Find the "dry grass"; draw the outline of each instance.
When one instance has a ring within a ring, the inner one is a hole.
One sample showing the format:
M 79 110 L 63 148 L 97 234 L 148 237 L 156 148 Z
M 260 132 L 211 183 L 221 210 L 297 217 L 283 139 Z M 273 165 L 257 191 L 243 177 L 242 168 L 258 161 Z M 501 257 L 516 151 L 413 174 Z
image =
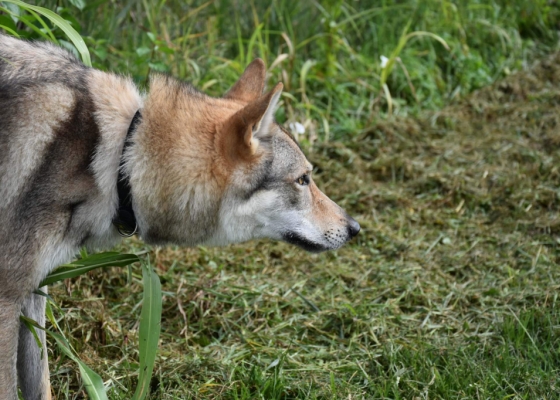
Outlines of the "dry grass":
M 353 244 L 335 253 L 311 255 L 281 243 L 261 242 L 220 249 L 146 249 L 161 277 L 164 291 L 163 331 L 151 398 L 257 399 L 325 398 L 334 399 L 477 399 L 500 398 L 554 399 L 560 397 L 560 315 L 558 311 L 560 220 L 560 124 L 560 55 L 554 55 L 527 71 L 509 77 L 445 109 L 418 118 L 382 120 L 348 144 L 330 143 L 306 149 L 312 162 L 317 166 L 316 179 L 325 191 L 357 217 L 364 229 Z M 65 311 L 61 318 L 81 355 L 113 387 L 112 398 L 129 398 L 135 378 L 137 319 L 141 288 L 136 274 L 129 284 L 126 270 L 114 269 L 56 287 L 52 292 Z M 56 398 L 84 398 L 72 364 L 51 353 L 51 363 Z M 125 250 L 142 251 L 147 247 L 135 240 L 124 244 Z

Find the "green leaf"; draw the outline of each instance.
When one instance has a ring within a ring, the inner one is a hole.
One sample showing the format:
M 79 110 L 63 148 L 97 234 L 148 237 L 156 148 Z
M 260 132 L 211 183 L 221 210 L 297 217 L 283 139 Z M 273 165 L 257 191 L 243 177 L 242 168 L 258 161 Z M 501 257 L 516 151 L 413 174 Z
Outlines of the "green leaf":
M 106 252 L 93 255 L 75 261 L 70 264 L 66 264 L 59 267 L 45 278 L 45 281 L 41 282 L 40 287 L 51 284 L 58 281 L 79 276 L 95 269 L 116 266 L 125 266 L 139 261 L 138 255 L 130 254 L 121 254 L 113 252 Z
M 84 384 L 84 386 L 91 400 L 108 400 L 105 388 L 101 377 L 97 374 L 75 355 L 73 350 L 65 338 L 60 334 L 47 330 L 45 330 L 47 334 L 53 338 L 62 352 L 71 359 L 78 364 L 80 370 L 80 374 Z
M 8 9 L 12 19 L 15 24 L 19 21 L 18 16 L 20 16 L 22 12 L 21 11 L 20 7 L 14 4 L 9 4 L 1 2 L 0 1 L 0 5 L 4 6 Z
M 99 60 L 100 59 L 101 61 L 105 61 L 107 57 L 108 54 L 105 48 L 101 47 L 92 50 Z
M 46 302 L 46 306 L 45 313 L 47 317 L 51 323 L 58 331 L 62 332 L 61 328 L 60 327 L 57 322 L 52 309 L 52 304 L 56 305 L 49 299 L 50 300 Z
M 38 327 L 41 329 L 37 322 L 23 315 L 20 315 L 20 321 L 24 323 L 26 326 L 31 332 L 38 346 L 41 350 L 41 360 L 43 357 L 44 351 L 43 344 L 40 339 L 35 328 Z
M 51 29 L 50 28 L 41 17 L 37 13 L 30 9 L 28 11 L 43 28 L 43 30 L 50 38 L 54 43 L 58 43 L 58 42 Z M 22 16 L 20 16 L 20 19 L 22 19 Z
M 167 72 L 168 70 L 168 66 L 165 64 L 161 62 L 156 62 L 152 63 L 148 63 L 148 66 L 153 70 L 160 72 Z
M 410 19 L 409 21 L 403 30 L 403 32 L 400 37 L 397 45 L 395 49 L 393 50 L 385 67 L 382 69 L 380 79 L 381 86 L 385 85 L 390 74 L 392 70 L 397 58 L 402 50 L 406 44 L 408 40 L 407 32 L 411 24 Z
M 300 76 L 300 87 L 302 95 L 302 103 L 309 103 L 306 93 L 306 82 L 307 76 L 312 67 L 316 64 L 316 61 L 312 60 L 306 60 L 301 69 Z
M 251 36 L 247 47 L 247 53 L 245 59 L 250 61 L 253 57 L 253 47 L 255 46 L 255 42 L 260 39 L 261 43 L 262 42 L 262 38 L 260 37 L 262 29 L 263 29 L 264 25 L 264 23 L 262 23 L 257 26 L 255 30 Z
M 12 18 L 6 15 L 0 15 L 0 26 L 4 27 L 12 31 L 16 31 L 17 29 L 15 22 L 12 19 Z
M 108 400 L 105 388 L 101 377 L 92 370 L 81 360 L 77 357 L 74 351 L 64 336 L 58 333 L 48 330 L 41 326 L 34 320 L 20 315 L 20 320 L 30 329 L 39 345 L 42 350 L 42 345 L 39 340 L 36 329 L 40 329 L 44 331 L 55 340 L 60 350 L 71 359 L 78 364 L 80 370 L 80 374 L 87 392 L 91 400 Z
M 3 0 L 3 3 L 11 3 L 19 6 L 25 9 L 30 10 L 42 15 L 50 20 L 54 24 L 64 31 L 68 37 L 76 47 L 82 58 L 83 63 L 88 67 L 92 67 L 90 53 L 83 39 L 67 21 L 52 11 L 42 7 L 30 5 L 20 0 Z
M 0 29 L 4 29 L 7 32 L 14 36 L 19 38 L 20 37 L 18 33 L 14 30 L 5 25 L 3 25 L 0 21 Z
M 69 0 L 70 3 L 76 7 L 81 11 L 85 8 L 86 4 L 87 3 L 83 0 Z
M 158 343 L 161 329 L 162 297 L 160 280 L 148 263 L 142 263 L 143 280 L 144 286 L 142 311 L 141 312 L 139 332 L 139 353 L 140 364 L 138 384 L 132 400 L 143 400 L 149 392 L 150 388 L 150 382 L 158 347 Z
M 73 44 L 65 40 L 61 40 L 63 39 L 59 40 L 59 45 L 69 51 L 77 57 L 79 57 L 79 54 Z
M 151 49 L 147 47 L 139 47 L 136 49 L 136 53 L 141 57 L 150 53 L 151 51 Z
M 158 48 L 158 50 L 164 53 L 169 54 L 171 55 L 175 53 L 175 50 L 166 46 L 163 45 L 159 45 Z
M 50 32 L 51 36 L 47 35 L 44 31 L 38 28 L 34 23 L 35 20 L 37 20 L 36 15 L 18 15 L 14 13 L 10 10 L 8 8 L 0 7 L 0 11 L 3 11 L 11 15 L 21 22 L 23 23 L 37 34 L 42 37 L 46 40 L 52 40 L 53 38 L 56 43 L 56 39 L 52 36 L 52 32 Z M 11 31 L 7 29 L 8 32 Z

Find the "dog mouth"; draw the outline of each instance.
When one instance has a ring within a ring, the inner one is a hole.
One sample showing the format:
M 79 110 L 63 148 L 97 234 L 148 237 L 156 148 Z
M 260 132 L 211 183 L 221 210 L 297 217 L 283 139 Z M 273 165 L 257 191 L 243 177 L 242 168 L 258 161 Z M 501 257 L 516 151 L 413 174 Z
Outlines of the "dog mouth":
M 287 232 L 282 235 L 282 239 L 286 242 L 297 246 L 309 252 L 318 253 L 324 251 L 329 250 L 329 248 L 322 244 L 313 241 L 306 238 L 295 232 Z
M 361 229 L 359 223 L 347 215 L 346 226 L 334 226 L 325 231 L 321 235 L 322 237 L 317 241 L 317 235 L 310 235 L 316 237 L 313 239 L 302 235 L 301 231 L 286 231 L 280 235 L 282 240 L 286 242 L 297 246 L 309 252 L 317 253 L 329 250 L 334 250 L 341 247 L 359 233 Z

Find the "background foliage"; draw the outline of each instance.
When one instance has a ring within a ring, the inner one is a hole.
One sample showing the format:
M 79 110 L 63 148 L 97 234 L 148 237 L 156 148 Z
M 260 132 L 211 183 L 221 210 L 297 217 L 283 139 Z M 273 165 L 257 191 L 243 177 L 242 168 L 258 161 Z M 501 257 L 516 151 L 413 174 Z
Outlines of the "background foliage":
M 524 66 L 556 45 L 560 9 L 552 0 L 404 1 L 355 1 L 333 0 L 321 1 L 275 0 L 268 2 L 224 0 L 204 1 L 135 1 L 82 0 L 62 1 L 37 1 L 37 3 L 58 12 L 85 36 L 92 53 L 95 67 L 131 74 L 140 83 L 144 83 L 150 70 L 163 71 L 188 80 L 214 95 L 223 94 L 251 59 L 261 56 L 270 68 L 269 81 L 283 81 L 288 94 L 284 98 L 287 105 L 281 119 L 297 119 L 307 123 L 309 140 L 352 137 L 369 125 L 387 108 L 380 87 L 380 55 L 389 56 L 396 47 L 405 27 L 411 32 L 422 31 L 437 34 L 449 44 L 449 50 L 430 37 L 417 37 L 409 41 L 399 56 L 400 60 L 387 83 L 395 103 L 395 113 L 400 114 L 441 107 Z M 30 29 L 24 36 L 37 37 L 41 35 Z M 62 45 L 70 47 L 69 43 L 61 40 Z
M 143 87 L 151 70 L 168 72 L 191 81 L 213 95 L 223 94 L 253 57 L 262 57 L 269 68 L 269 85 L 282 80 L 286 87 L 278 120 L 303 123 L 307 131 L 298 137 L 316 168 L 316 178 L 322 188 L 359 220 L 364 230 L 351 245 L 331 254 L 309 255 L 286 245 L 264 241 L 221 249 L 151 249 L 133 239 L 122 246 L 125 251 L 150 251 L 164 292 L 162 337 L 150 398 L 282 399 L 459 398 L 558 398 L 560 383 L 559 246 L 560 166 L 557 107 L 560 102 L 560 61 L 556 55 L 560 13 L 555 1 L 343 1 L 123 1 L 40 1 L 36 3 L 63 14 L 84 37 L 96 67 L 130 74 Z M 127 399 L 137 380 L 137 308 L 140 304 L 140 276 L 116 270 L 66 282 L 53 291 L 65 311 L 59 322 L 77 350 L 103 377 L 113 399 Z M 56 398 L 82 398 L 83 393 L 70 362 L 56 351 L 50 355 Z M 387 81 L 393 115 L 382 87 L 380 56 L 392 55 L 405 31 L 436 33 L 450 48 L 428 36 L 412 37 L 400 51 Z M 30 37 L 42 37 L 40 26 L 27 14 L 34 29 L 13 23 L 12 28 Z M 60 45 L 72 48 L 55 29 Z M 0 24 L 10 23 L 4 11 Z

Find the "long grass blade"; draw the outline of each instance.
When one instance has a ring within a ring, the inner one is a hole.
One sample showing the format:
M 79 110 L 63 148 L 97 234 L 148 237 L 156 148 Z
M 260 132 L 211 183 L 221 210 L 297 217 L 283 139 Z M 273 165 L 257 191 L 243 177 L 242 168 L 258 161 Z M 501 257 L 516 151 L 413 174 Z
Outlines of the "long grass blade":
M 4 3 L 11 3 L 19 6 L 24 9 L 31 10 L 47 18 L 64 32 L 72 42 L 82 57 L 82 62 L 87 66 L 92 67 L 91 60 L 89 51 L 83 39 L 77 31 L 65 20 L 60 16 L 53 12 L 43 7 L 31 5 L 19 0 L 3 0 Z
M 60 350 L 68 357 L 78 364 L 81 376 L 86 390 L 91 400 L 108 400 L 105 388 L 101 377 L 97 374 L 75 355 L 69 344 L 63 336 L 57 333 L 47 330 L 44 331 L 55 340 Z
M 1 25 L 0 23 L 0 29 L 3 29 L 12 35 L 19 38 L 20 37 L 18 33 L 12 29 L 4 25 Z M 1 10 L 1 6 L 0 8 Z
M 105 388 L 101 377 L 85 364 L 76 354 L 64 336 L 58 333 L 46 329 L 42 327 L 34 320 L 21 315 L 20 319 L 31 331 L 39 344 L 40 342 L 35 329 L 39 329 L 43 330 L 51 337 L 55 340 L 59 348 L 65 355 L 78 364 L 82 381 L 83 379 L 84 386 L 91 400 L 108 400 Z
M 13 12 L 13 11 L 3 7 L 0 7 L 0 11 L 2 11 L 16 18 L 30 29 L 46 40 L 52 40 L 51 36 L 48 35 L 36 26 L 34 25 L 32 21 L 25 16 L 23 15 L 19 15 Z M 54 41 L 56 42 L 56 38 Z M 19 37 L 19 35 L 16 36 Z
M 44 352 L 43 354 L 44 350 L 43 344 L 40 339 L 35 328 L 36 326 L 40 326 L 35 321 L 23 315 L 20 315 L 20 320 L 29 330 L 32 334 L 36 343 L 40 349 L 41 351 L 41 357 L 42 359 Z
M 130 254 L 121 254 L 113 252 L 106 252 L 93 255 L 77 260 L 70 264 L 66 264 L 59 267 L 49 275 L 47 277 L 40 285 L 41 286 L 49 285 L 58 281 L 79 276 L 97 268 L 116 267 L 126 266 L 139 261 L 138 255 Z
M 132 400 L 143 400 L 149 392 L 151 377 L 157 352 L 161 326 L 162 300 L 161 286 L 159 278 L 148 263 L 142 263 L 143 280 L 144 286 L 142 311 L 141 312 L 139 334 L 139 348 L 140 368 L 139 373 L 138 384 Z

